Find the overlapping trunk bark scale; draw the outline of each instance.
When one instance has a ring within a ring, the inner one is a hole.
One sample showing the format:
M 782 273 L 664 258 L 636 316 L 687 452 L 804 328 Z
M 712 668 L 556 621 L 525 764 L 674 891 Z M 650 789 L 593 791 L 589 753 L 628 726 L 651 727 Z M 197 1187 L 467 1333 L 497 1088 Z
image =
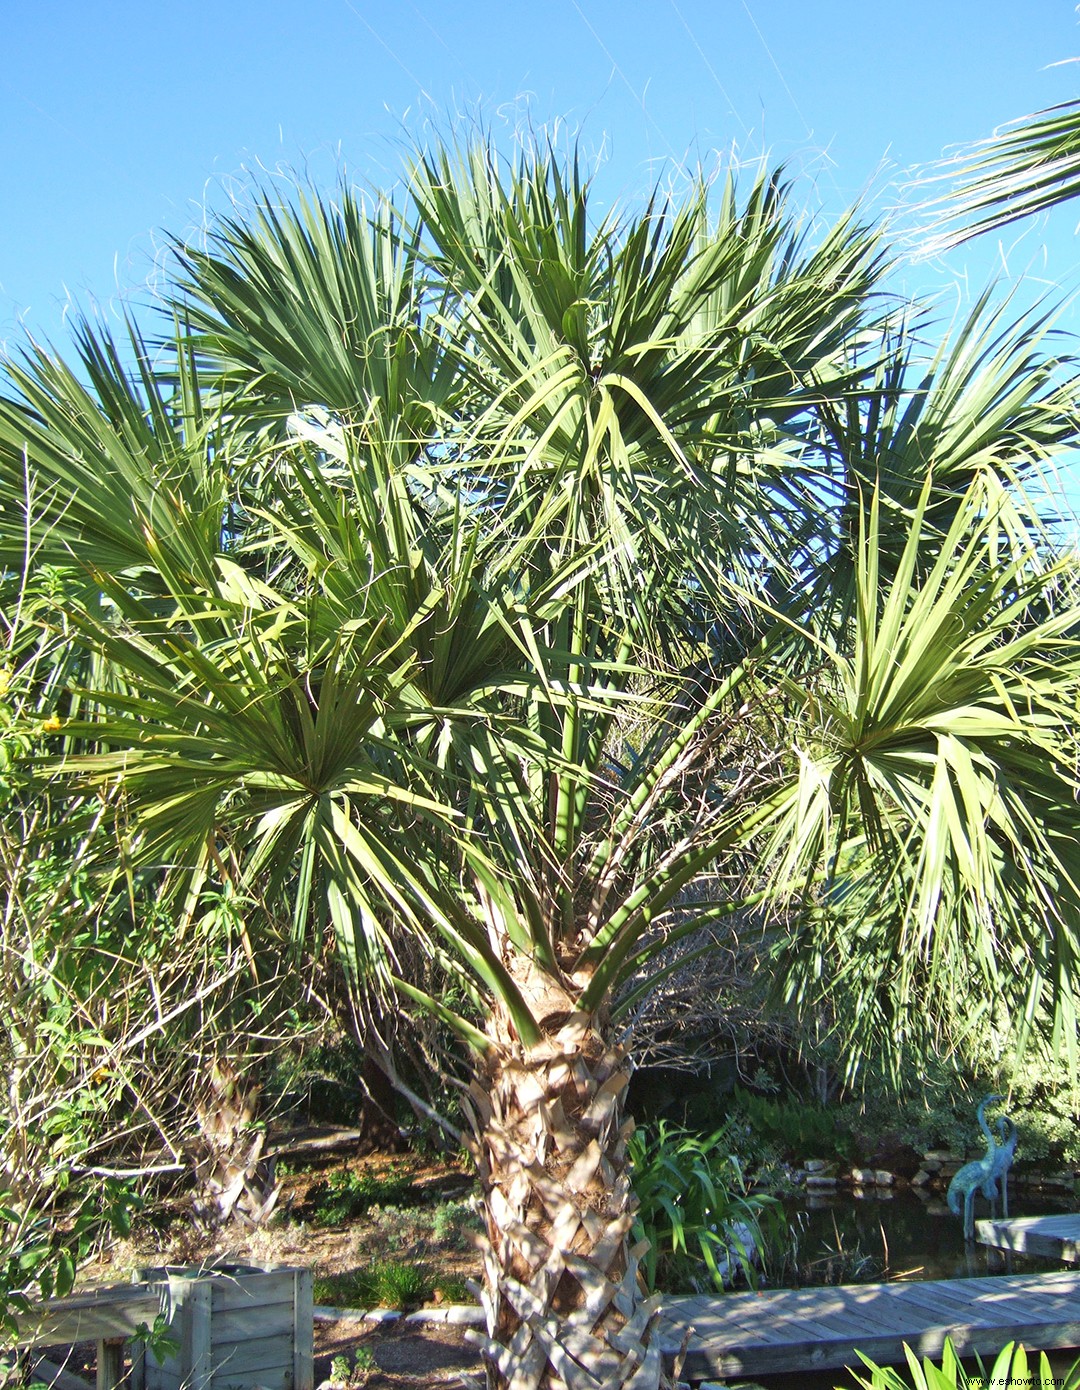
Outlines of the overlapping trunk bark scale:
M 489 1333 L 483 1342 L 491 1390 L 598 1390 L 609 1387 L 656 1390 L 662 1379 L 656 1297 L 646 1298 L 638 1287 L 637 1268 L 643 1248 L 629 1246 L 635 1203 L 627 1168 L 626 1143 L 633 1121 L 623 1121 L 622 1100 L 629 1073 L 623 1052 L 606 1042 L 590 1019 L 573 1014 L 536 1046 L 526 1048 L 509 1035 L 488 1052 L 482 1074 L 471 1089 L 486 1226 L 484 1305 Z

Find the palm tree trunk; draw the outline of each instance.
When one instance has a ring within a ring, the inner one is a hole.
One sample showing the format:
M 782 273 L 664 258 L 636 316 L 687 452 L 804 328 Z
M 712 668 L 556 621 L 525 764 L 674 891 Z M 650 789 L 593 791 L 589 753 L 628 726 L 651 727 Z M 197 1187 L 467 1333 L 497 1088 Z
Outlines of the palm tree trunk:
M 629 1245 L 635 1206 L 625 1147 L 634 1122 L 623 1120 L 623 1095 L 630 1075 L 625 1054 L 605 1038 L 595 1022 L 575 1013 L 547 1020 L 552 1025 L 541 1045 L 525 1048 L 498 1012 L 487 1030 L 495 1039 L 471 1088 L 476 1155 L 481 1179 L 486 1230 L 483 1300 L 489 1333 L 483 1341 L 490 1390 L 600 1390 L 600 1386 L 655 1390 L 662 1382 L 657 1296 L 646 1298 L 638 1286 L 637 1267 L 644 1248 Z

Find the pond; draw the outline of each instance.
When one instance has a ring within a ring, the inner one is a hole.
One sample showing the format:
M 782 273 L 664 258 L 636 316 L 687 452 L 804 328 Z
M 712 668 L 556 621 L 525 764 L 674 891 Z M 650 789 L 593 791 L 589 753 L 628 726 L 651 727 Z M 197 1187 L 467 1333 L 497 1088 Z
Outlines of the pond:
M 774 1282 L 805 1285 L 904 1279 L 950 1279 L 1008 1273 L 1041 1272 L 1067 1267 L 1057 1261 L 996 1251 L 981 1245 L 965 1245 L 961 1219 L 950 1212 L 942 1194 L 919 1195 L 911 1189 L 871 1189 L 859 1198 L 849 1192 L 802 1194 L 783 1203 L 796 1248 L 788 1269 Z M 1047 1215 L 1076 1209 L 1076 1199 L 1024 1192 L 1011 1195 L 1010 1213 L 1015 1216 Z M 976 1220 L 990 1215 L 989 1204 L 977 1199 Z

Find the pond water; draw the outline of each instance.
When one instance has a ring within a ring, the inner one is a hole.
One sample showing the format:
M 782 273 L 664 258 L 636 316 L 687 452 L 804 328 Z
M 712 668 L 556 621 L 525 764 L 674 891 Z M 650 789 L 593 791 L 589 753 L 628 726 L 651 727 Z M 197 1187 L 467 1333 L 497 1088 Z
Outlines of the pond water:
M 872 1282 L 889 1279 L 948 1279 L 1010 1273 L 1039 1272 L 1065 1268 L 1060 1262 L 996 1251 L 981 1245 L 967 1245 L 963 1238 L 962 1217 L 952 1216 L 941 1193 L 923 1196 L 910 1189 L 884 1189 L 857 1198 L 850 1192 L 800 1195 L 783 1203 L 798 1250 L 794 1261 L 800 1284 Z M 1010 1215 L 1045 1215 L 1075 1210 L 1075 1199 L 1015 1192 L 1010 1195 Z M 989 1203 L 976 1198 L 976 1220 L 990 1215 Z M 788 1276 L 778 1282 L 796 1282 Z

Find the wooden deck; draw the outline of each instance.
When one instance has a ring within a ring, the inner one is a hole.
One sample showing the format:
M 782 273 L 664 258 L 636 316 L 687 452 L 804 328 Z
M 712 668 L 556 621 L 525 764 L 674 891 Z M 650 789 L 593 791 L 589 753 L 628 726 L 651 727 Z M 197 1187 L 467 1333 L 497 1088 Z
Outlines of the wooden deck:
M 960 1354 L 996 1354 L 1007 1341 L 1020 1341 L 1029 1349 L 1080 1348 L 1080 1271 L 1045 1274 L 729 1294 L 723 1297 L 680 1297 L 665 1299 L 663 1333 L 665 1349 L 672 1354 L 679 1346 L 687 1324 L 693 1325 L 683 1378 L 775 1373 L 860 1366 L 855 1348 L 879 1363 L 903 1363 L 903 1342 L 920 1355 L 938 1355 L 948 1335 Z
M 976 1237 L 980 1243 L 1003 1250 L 1058 1259 L 1067 1263 L 1080 1264 L 1080 1215 L 1068 1213 L 1048 1216 L 983 1220 L 976 1222 Z

